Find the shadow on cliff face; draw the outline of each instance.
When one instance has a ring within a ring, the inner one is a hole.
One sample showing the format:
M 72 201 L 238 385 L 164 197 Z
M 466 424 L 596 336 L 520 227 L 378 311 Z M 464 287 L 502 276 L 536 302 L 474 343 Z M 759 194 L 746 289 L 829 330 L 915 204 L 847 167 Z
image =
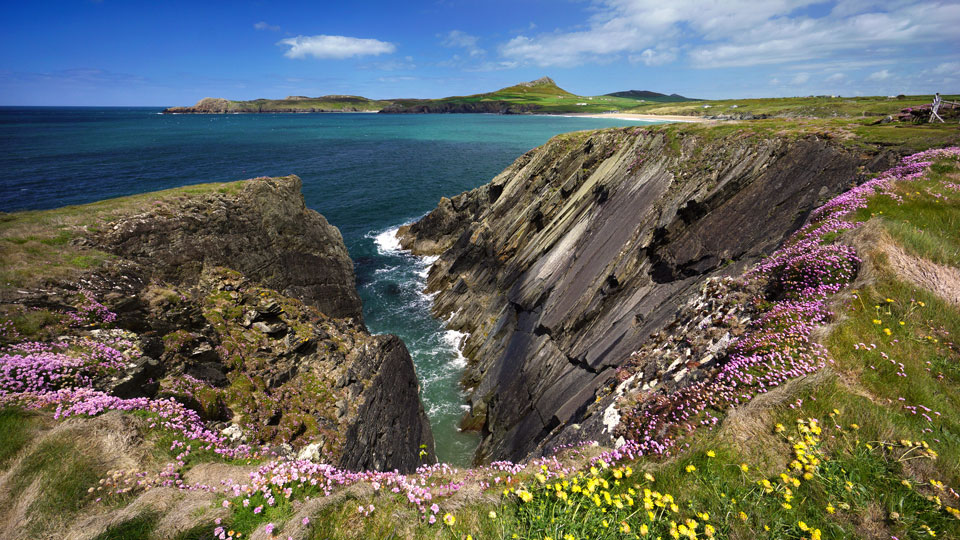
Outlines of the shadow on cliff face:
M 438 208 L 400 233 L 403 245 L 416 253 L 441 255 L 429 273 L 428 290 L 436 291 L 435 314 L 450 318 L 449 327 L 470 333 L 463 352 L 471 361 L 463 380 L 472 391 L 465 427 L 480 428 L 483 438 L 476 460 L 520 459 L 558 443 L 600 438 L 603 426 L 590 406 L 613 385 L 616 369 L 676 315 L 679 306 L 709 277 L 736 274 L 774 249 L 804 222 L 810 210 L 849 187 L 866 173 L 889 165 L 895 155 L 854 153 L 832 139 L 815 136 L 763 138 L 747 131 L 718 136 L 702 131 L 668 128 L 610 130 L 562 136 L 520 158 L 488 185 L 440 202 Z

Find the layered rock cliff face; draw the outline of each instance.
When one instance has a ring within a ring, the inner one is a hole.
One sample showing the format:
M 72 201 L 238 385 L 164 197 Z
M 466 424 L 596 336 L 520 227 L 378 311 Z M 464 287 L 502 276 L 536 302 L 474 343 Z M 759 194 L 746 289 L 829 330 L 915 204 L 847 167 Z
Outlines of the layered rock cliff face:
M 395 336 L 369 334 L 363 324 L 352 264 L 338 230 L 319 214 L 304 207 L 300 179 L 292 175 L 139 196 L 129 203 L 108 201 L 89 206 L 88 225 L 71 230 L 73 247 L 111 253 L 106 263 L 75 278 L 48 280 L 43 286 L 0 291 L 0 309 L 82 313 L 100 304 L 117 316 L 108 331 L 80 325 L 51 326 L 52 335 L 20 336 L 38 340 L 82 339 L 105 343 L 133 343 L 130 363 L 119 374 L 94 381 L 94 388 L 119 397 L 173 398 L 198 412 L 212 427 L 239 443 L 270 446 L 279 454 L 308 456 L 349 469 L 413 470 L 424 461 L 421 448 L 433 457 L 433 436 L 422 404 L 413 363 L 403 342 Z
M 417 254 L 440 255 L 429 273 L 428 290 L 436 293 L 434 311 L 451 328 L 470 333 L 463 350 L 470 361 L 462 382 L 471 390 L 464 427 L 478 429 L 482 435 L 477 461 L 521 458 L 563 442 L 594 438 L 602 427 L 589 408 L 613 387 L 616 370 L 670 321 L 709 277 L 736 273 L 777 247 L 819 203 L 849 187 L 861 174 L 889 165 L 894 156 L 863 154 L 823 135 L 764 136 L 745 130 L 669 126 L 650 129 L 621 129 L 563 135 L 521 157 L 489 184 L 441 202 L 434 211 L 399 233 L 402 245 Z

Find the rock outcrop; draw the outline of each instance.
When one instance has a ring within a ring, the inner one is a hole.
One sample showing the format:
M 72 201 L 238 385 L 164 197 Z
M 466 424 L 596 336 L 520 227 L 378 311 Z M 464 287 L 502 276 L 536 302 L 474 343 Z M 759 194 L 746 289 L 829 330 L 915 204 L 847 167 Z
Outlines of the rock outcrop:
M 162 200 L 153 205 L 119 216 L 88 240 L 93 244 L 125 259 L 139 263 L 158 279 L 183 284 L 195 284 L 204 266 L 227 266 L 286 295 L 297 298 L 336 318 L 349 317 L 362 320 L 362 307 L 354 282 L 353 265 L 338 229 L 329 224 L 322 215 L 306 208 L 301 192 L 302 181 L 296 176 L 265 178 L 241 184 L 226 192 L 212 191 L 197 195 L 184 195 L 174 200 Z
M 777 247 L 819 203 L 843 191 L 862 173 L 888 165 L 894 156 L 865 155 L 823 135 L 763 136 L 746 129 L 719 135 L 707 128 L 669 126 L 650 129 L 623 129 L 567 134 L 525 154 L 487 185 L 440 202 L 437 209 L 399 233 L 402 245 L 418 254 L 440 256 L 429 272 L 428 291 L 435 292 L 434 314 L 448 320 L 448 327 L 469 333 L 463 351 L 470 361 L 462 382 L 471 392 L 463 427 L 479 430 L 483 436 L 476 460 L 520 459 L 564 441 L 590 439 L 602 426 L 590 406 L 614 387 L 616 370 L 676 316 L 678 310 L 709 278 L 736 273 Z
M 48 340 L 125 345 L 130 352 L 125 368 L 92 381 L 93 388 L 120 397 L 173 398 L 197 412 L 206 423 L 237 443 L 269 446 L 277 455 L 295 456 L 300 448 L 311 446 L 313 456 L 343 468 L 411 471 L 436 454 L 412 359 L 397 336 L 369 334 L 365 329 L 351 261 L 339 232 L 319 214 L 305 207 L 299 178 L 292 176 L 186 188 L 89 205 L 89 225 L 75 230 L 74 247 L 111 253 L 106 263 L 75 278 L 48 281 L 40 287 L 1 291 L 0 307 L 6 311 L 41 310 L 72 313 L 77 323 L 57 327 Z M 110 312 L 112 329 L 95 329 L 81 320 L 89 314 Z

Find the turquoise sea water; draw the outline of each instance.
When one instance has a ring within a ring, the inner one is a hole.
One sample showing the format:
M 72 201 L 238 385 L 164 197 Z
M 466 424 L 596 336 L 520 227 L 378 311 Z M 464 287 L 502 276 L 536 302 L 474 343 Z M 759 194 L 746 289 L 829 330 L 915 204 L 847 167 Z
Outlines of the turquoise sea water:
M 429 316 L 430 299 L 422 294 L 428 262 L 400 251 L 392 236 L 397 227 L 428 213 L 442 196 L 452 196 L 487 182 L 520 155 L 560 132 L 639 124 L 635 121 L 537 116 L 456 115 L 302 114 L 250 115 L 160 115 L 158 108 L 0 108 L 0 211 L 50 208 L 196 183 L 295 174 L 303 178 L 305 202 L 339 227 L 355 264 L 366 322 L 372 333 L 395 333 L 405 341 L 417 367 L 424 402 L 432 423 L 439 459 L 456 464 L 468 463 L 477 442 L 475 435 L 457 432 L 463 398 L 456 383 L 465 361 L 456 349 L 460 337 Z

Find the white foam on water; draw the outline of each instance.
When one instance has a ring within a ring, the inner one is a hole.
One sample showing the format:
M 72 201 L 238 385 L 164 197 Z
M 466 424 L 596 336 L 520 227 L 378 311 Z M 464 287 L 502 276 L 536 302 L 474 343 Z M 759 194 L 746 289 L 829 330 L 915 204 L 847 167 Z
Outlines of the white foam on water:
M 400 227 L 394 227 L 381 232 L 374 236 L 374 241 L 380 254 L 400 254 L 403 250 L 399 240 L 396 235 Z
M 454 330 L 446 330 L 441 337 L 441 339 L 450 349 L 456 356 L 450 365 L 458 369 L 462 369 L 466 367 L 467 363 L 467 359 L 462 353 L 462 347 L 465 340 L 468 336 L 468 334 Z

